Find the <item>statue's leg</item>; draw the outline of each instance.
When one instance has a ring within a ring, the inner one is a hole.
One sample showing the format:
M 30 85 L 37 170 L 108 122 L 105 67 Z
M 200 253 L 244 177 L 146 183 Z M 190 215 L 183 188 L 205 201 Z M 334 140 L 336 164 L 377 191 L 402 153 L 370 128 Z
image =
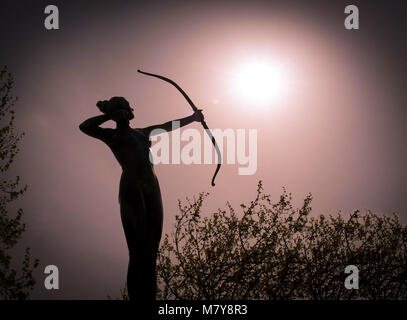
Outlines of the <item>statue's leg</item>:
M 151 290 L 149 294 L 152 300 L 156 299 L 157 284 L 156 275 L 156 271 L 157 255 L 161 238 L 162 233 L 163 221 L 163 209 L 161 195 L 157 182 L 157 189 L 152 192 L 145 193 L 145 197 L 146 209 L 147 214 L 146 218 L 148 226 L 147 230 L 149 230 L 149 249 L 150 247 L 149 253 L 150 267 L 149 265 L 150 279 L 150 286 Z
M 149 246 L 147 227 L 146 216 L 146 208 L 143 196 L 141 190 L 134 190 L 132 193 L 132 197 L 121 199 L 120 205 L 121 217 L 125 235 L 129 251 L 129 261 L 127 279 L 127 285 L 129 297 L 130 300 L 147 300 L 146 293 L 150 290 L 146 285 L 146 277 L 149 277 L 148 268 L 149 263 L 147 257 L 148 249 L 145 247 Z
M 162 233 L 163 215 L 163 209 L 161 195 L 158 183 L 149 185 L 143 185 L 139 188 L 131 188 L 131 192 L 123 192 L 120 202 L 121 214 L 122 221 L 129 251 L 129 263 L 127 280 L 129 299 L 143 301 L 156 299 L 156 266 L 157 254 Z

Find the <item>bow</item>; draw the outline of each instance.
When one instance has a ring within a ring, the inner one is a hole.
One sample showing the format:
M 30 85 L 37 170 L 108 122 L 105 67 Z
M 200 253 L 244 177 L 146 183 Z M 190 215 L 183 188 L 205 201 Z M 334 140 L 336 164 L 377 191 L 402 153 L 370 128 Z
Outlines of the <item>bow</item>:
M 194 112 L 199 112 L 198 108 L 195 105 L 189 97 L 181 87 L 176 83 L 174 81 L 163 76 L 158 75 L 141 71 L 142 70 L 136 70 L 140 73 L 161 79 L 171 84 L 178 89 L 180 93 L 181 93 L 188 102 L 192 108 Z M 216 169 L 212 179 L 211 184 L 212 186 L 216 186 L 214 182 L 217 174 L 220 169 L 221 165 L 221 153 L 215 139 L 207 125 L 205 121 L 203 120 L 202 119 L 201 123 L 211 140 L 217 153 L 217 157 L 218 161 Z

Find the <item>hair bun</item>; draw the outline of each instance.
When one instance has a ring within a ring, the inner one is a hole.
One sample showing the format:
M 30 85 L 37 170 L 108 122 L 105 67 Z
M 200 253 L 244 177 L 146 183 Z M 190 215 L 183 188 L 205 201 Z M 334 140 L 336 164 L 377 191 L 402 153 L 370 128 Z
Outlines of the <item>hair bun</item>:
M 113 97 L 109 100 L 97 101 L 96 105 L 102 113 L 110 113 L 120 109 L 131 110 L 130 106 L 127 100 L 122 97 Z
M 105 101 L 98 101 L 96 105 L 102 113 L 107 113 L 108 109 L 107 111 L 107 107 L 108 101 L 104 100 Z

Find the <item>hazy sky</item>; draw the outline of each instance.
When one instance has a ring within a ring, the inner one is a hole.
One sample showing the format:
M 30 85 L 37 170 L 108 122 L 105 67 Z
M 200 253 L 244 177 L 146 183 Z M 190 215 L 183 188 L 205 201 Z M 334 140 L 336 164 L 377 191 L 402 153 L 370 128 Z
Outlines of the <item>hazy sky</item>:
M 157 165 L 156 170 L 161 186 L 165 211 L 164 233 L 171 232 L 178 200 L 205 190 L 211 193 L 205 206 L 208 214 L 228 201 L 236 206 L 253 198 L 258 180 L 263 179 L 265 190 L 277 199 L 284 185 L 292 193 L 298 205 L 309 191 L 314 195 L 313 214 L 330 214 L 368 208 L 380 213 L 398 212 L 403 222 L 407 222 L 407 204 L 405 200 L 407 151 L 406 144 L 406 71 L 407 47 L 405 37 L 407 4 L 403 1 L 352 1 L 360 10 L 360 30 L 348 31 L 344 27 L 346 1 L 170 1 L 52 1 L 60 11 L 60 29 L 51 31 L 44 29 L 44 9 L 48 1 L 2 1 L 0 14 L 1 36 L 0 64 L 7 64 L 17 80 L 14 93 L 20 97 L 17 106 L 17 128 L 26 132 L 17 161 L 11 173 L 20 175 L 30 188 L 17 204 L 24 208 L 28 229 L 23 239 L 41 261 L 37 276 L 38 283 L 32 297 L 44 299 L 104 299 L 108 294 L 117 296 L 126 276 L 128 254 L 119 216 L 118 191 L 120 169 L 109 149 L 104 144 L 81 133 L 77 127 L 84 119 L 98 114 L 95 102 L 118 95 L 126 97 L 135 110 L 134 127 L 143 127 L 192 114 L 190 107 L 176 89 L 162 81 L 137 74 L 138 68 L 170 77 L 179 83 L 203 110 L 210 128 L 258 129 L 258 170 L 253 176 L 240 176 L 236 165 L 223 165 L 213 189 L 209 184 L 216 165 Z M 265 60 L 282 68 L 286 81 L 283 95 L 263 107 L 242 98 L 235 86 L 234 77 L 247 62 Z M 60 268 L 61 290 L 49 292 L 43 288 L 44 265 L 55 264 Z M 201 128 L 196 122 L 190 127 Z

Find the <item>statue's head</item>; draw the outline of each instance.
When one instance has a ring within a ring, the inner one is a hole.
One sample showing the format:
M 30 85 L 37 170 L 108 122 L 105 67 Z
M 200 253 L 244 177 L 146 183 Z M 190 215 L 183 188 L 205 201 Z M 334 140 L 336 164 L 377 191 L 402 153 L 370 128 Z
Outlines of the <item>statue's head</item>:
M 97 102 L 97 106 L 101 112 L 105 113 L 110 113 L 120 109 L 125 110 L 127 110 L 129 114 L 129 120 L 130 120 L 134 118 L 133 110 L 130 106 L 128 101 L 125 98 L 121 97 L 113 97 L 109 100 L 99 101 Z

